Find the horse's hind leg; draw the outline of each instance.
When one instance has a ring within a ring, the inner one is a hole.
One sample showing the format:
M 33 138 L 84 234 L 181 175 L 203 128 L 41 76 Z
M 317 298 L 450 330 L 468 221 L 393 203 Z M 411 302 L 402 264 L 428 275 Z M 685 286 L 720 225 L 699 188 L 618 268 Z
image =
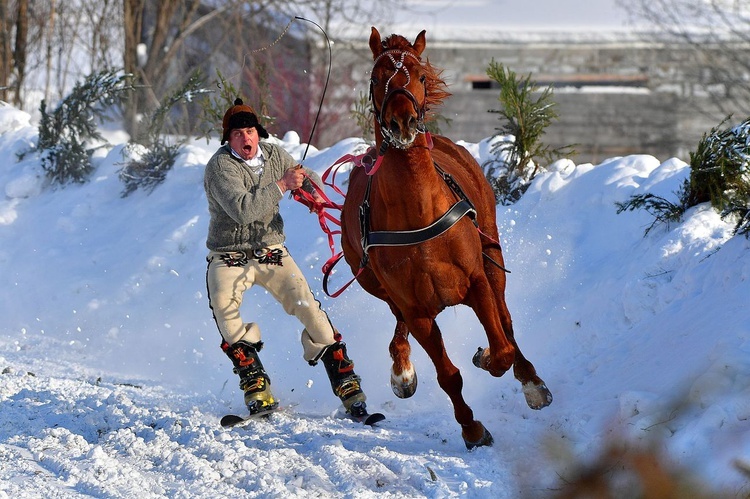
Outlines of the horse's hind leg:
M 417 376 L 413 365 L 410 360 L 411 347 L 408 341 L 409 330 L 403 320 L 397 318 L 397 322 L 393 338 L 389 346 L 389 351 L 393 362 L 391 372 L 391 387 L 395 395 L 401 398 L 407 398 L 412 396 L 415 392 L 417 388 Z
M 491 435 L 481 422 L 474 420 L 473 411 L 466 403 L 462 395 L 463 380 L 459 370 L 451 361 L 447 355 L 439 328 L 433 319 L 427 318 L 410 320 L 409 324 L 413 335 L 431 359 L 436 369 L 438 384 L 449 397 L 453 405 L 455 418 L 462 428 L 462 434 L 466 447 L 470 449 L 479 446 L 492 445 L 493 439 Z

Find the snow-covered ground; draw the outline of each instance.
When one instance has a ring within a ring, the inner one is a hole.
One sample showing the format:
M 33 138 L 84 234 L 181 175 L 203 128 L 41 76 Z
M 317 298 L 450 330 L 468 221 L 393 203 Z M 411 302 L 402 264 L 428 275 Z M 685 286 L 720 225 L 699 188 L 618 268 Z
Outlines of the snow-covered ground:
M 682 471 L 709 486 L 714 496 L 747 497 L 750 486 L 741 468 L 750 462 L 750 241 L 731 235 L 731 228 L 707 205 L 692 208 L 682 223 L 643 232 L 653 219 L 645 212 L 616 213 L 615 202 L 646 191 L 669 197 L 689 171 L 683 160 L 640 156 L 614 158 L 597 165 L 560 161 L 538 178 L 518 204 L 496 210 L 509 274 L 507 294 L 518 341 L 556 398 L 550 407 L 534 412 L 526 406 L 519 384 L 508 374 L 499 380 L 471 366 L 471 356 L 487 339 L 468 307 L 450 308 L 438 318 L 450 356 L 463 371 L 466 399 L 494 436 L 495 446 L 466 451 L 447 396 L 437 386 L 432 365 L 416 344 L 413 357 L 420 375 L 420 387 L 413 398 L 399 401 L 390 391 L 388 346 L 395 322 L 385 306 L 354 285 L 334 300 L 322 293 L 320 268 L 331 252 L 316 219 L 303 206 L 286 199 L 282 202 L 290 248 L 335 324 L 344 334 L 373 409 L 389 418 L 373 430 L 341 418 L 322 366 L 310 367 L 302 360 L 298 324 L 260 289 L 249 292 L 242 311 L 264 329 L 263 360 L 285 410 L 267 422 L 257 422 L 244 429 L 223 430 L 217 422 L 227 412 L 242 412 L 242 398 L 207 305 L 204 282 L 208 214 L 202 184 L 203 166 L 219 143 L 194 142 L 185 147 L 165 182 L 149 195 L 139 190 L 124 199 L 117 175 L 125 136 L 115 130 L 105 132 L 113 146 L 97 153 L 95 173 L 90 183 L 55 189 L 45 187 L 37 155 L 16 159 L 37 137 L 26 113 L 0 106 L 0 273 L 3 277 L 0 310 L 0 498 L 160 497 L 552 497 L 584 467 L 598 463 L 608 446 L 619 442 L 654 450 L 666 468 Z M 362 141 L 353 137 L 322 151 L 311 148 L 304 163 L 321 173 L 342 155 L 362 150 Z M 298 159 L 306 148 L 292 132 L 281 142 Z M 488 156 L 489 141 L 464 145 L 481 161 Z M 634 497 L 638 490 L 627 484 L 618 497 Z M 351 274 L 340 264 L 336 277 L 342 284 Z

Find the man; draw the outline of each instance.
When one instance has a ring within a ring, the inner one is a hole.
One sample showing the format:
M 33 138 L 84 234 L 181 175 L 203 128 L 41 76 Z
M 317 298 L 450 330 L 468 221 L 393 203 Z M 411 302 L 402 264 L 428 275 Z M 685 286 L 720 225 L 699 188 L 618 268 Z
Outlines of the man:
M 279 203 L 286 192 L 302 188 L 319 200 L 320 196 L 313 188 L 307 176 L 320 185 L 320 179 L 313 171 L 298 165 L 286 151 L 273 143 L 259 141 L 269 136 L 251 107 L 237 99 L 224 115 L 222 145 L 206 165 L 204 183 L 209 208 L 210 220 L 207 241 L 208 253 L 207 284 L 209 304 L 223 341 L 221 347 L 231 360 L 238 375 L 245 402 L 252 415 L 274 409 L 278 404 L 271 391 L 269 377 L 258 355 L 263 345 L 259 324 L 243 321 L 239 314 L 244 292 L 256 284 L 266 289 L 283 307 L 288 314 L 296 316 L 304 327 L 301 336 L 304 358 L 311 366 L 322 360 L 334 393 L 340 398 L 347 412 L 355 416 L 366 414 L 365 397 L 341 336 L 331 323 L 310 289 L 303 274 L 284 245 L 285 237 L 283 221 L 279 211 Z

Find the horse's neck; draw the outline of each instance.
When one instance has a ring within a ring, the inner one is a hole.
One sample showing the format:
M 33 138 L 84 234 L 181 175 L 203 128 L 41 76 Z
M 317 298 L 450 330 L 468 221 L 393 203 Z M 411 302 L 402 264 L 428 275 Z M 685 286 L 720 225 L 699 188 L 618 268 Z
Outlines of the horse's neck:
M 446 211 L 453 202 L 447 185 L 436 169 L 426 141 L 416 143 L 406 150 L 389 148 L 384 156 L 382 165 L 375 175 L 372 195 L 390 209 L 401 213 L 405 223 L 410 224 L 409 219 L 413 218 L 411 225 L 423 222 L 425 218 L 432 220 Z M 404 227 L 410 229 L 415 227 Z
M 383 160 L 384 165 L 386 166 L 383 177 L 388 177 L 391 181 L 403 183 L 404 181 L 411 180 L 418 182 L 426 187 L 433 182 L 442 181 L 435 168 L 430 150 L 424 136 L 420 136 L 410 148 L 406 149 L 398 149 L 390 146 L 386 151 Z M 376 144 L 376 147 L 380 148 L 380 144 Z

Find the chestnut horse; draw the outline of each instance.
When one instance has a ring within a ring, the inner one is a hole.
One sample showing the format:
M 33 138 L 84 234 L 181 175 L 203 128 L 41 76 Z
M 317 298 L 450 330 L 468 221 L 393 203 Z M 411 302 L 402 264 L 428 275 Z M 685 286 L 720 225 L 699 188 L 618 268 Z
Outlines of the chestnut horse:
M 392 360 L 391 385 L 395 394 L 404 399 L 416 391 L 417 376 L 410 359 L 409 333 L 422 346 L 434 364 L 439 385 L 452 401 L 455 417 L 462 429 L 462 436 L 468 448 L 492 444 L 493 438 L 482 423 L 476 420 L 461 393 L 463 382 L 460 372 L 447 355 L 435 317 L 446 307 L 463 304 L 472 308 L 486 332 L 489 346 L 475 353 L 473 363 L 499 378 L 513 365 L 515 377 L 521 382 L 528 405 L 535 410 L 551 404 L 552 396 L 532 365 L 519 350 L 514 338 L 511 319 L 505 300 L 506 277 L 496 222 L 496 206 L 493 192 L 480 167 L 466 149 L 441 136 L 429 136 L 424 127 L 425 113 L 450 95 L 437 70 L 421 58 L 425 45 L 425 31 L 420 32 L 413 43 L 398 34 L 383 39 L 373 26 L 369 42 L 374 62 L 371 74 L 371 97 L 375 120 L 376 149 L 380 152 L 376 169 L 353 168 L 350 174 L 348 190 L 341 214 L 342 246 L 344 256 L 363 289 L 387 303 L 396 319 L 395 333 L 389 347 Z

